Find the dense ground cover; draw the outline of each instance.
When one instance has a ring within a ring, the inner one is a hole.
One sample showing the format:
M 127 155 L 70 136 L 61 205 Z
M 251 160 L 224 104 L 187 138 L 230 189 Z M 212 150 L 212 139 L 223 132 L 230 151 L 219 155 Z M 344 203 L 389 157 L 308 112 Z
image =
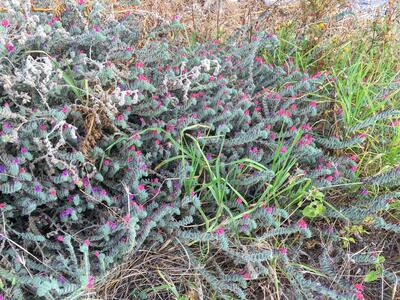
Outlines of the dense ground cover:
M 1 18 L 0 118 L 2 122 L 0 168 L 1 255 L 0 260 L 1 296 L 6 299 L 73 299 L 90 298 L 115 299 L 317 299 L 396 299 L 398 291 L 399 213 L 399 92 L 398 61 L 392 58 L 397 52 L 396 9 L 375 25 L 354 33 L 365 36 L 361 43 L 352 37 L 336 41 L 322 22 L 304 32 L 291 21 L 270 29 L 263 18 L 221 35 L 218 26 L 214 36 L 189 29 L 178 15 L 169 20 L 148 12 L 111 14 L 110 9 L 99 2 L 65 1 L 59 17 L 39 12 L 32 13 L 30 5 L 9 1 Z M 151 16 L 158 20 L 149 29 L 146 17 Z

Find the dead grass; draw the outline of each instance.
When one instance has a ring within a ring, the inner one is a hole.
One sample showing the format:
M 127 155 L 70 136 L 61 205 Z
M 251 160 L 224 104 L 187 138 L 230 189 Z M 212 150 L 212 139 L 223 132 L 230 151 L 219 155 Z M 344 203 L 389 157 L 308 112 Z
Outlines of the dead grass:
M 369 18 L 363 18 L 360 14 L 354 15 L 346 12 L 351 6 L 354 1 L 346 0 L 278 0 L 274 1 L 248 0 L 241 1 L 237 0 L 142 0 L 140 5 L 125 5 L 123 0 L 101 0 L 106 3 L 115 14 L 119 16 L 129 13 L 140 15 L 143 22 L 143 38 L 162 22 L 169 22 L 176 16 L 180 16 L 189 34 L 191 41 L 199 41 L 212 40 L 226 37 L 236 30 L 244 25 L 250 26 L 271 32 L 276 32 L 285 27 L 290 27 L 298 36 L 307 39 L 306 50 L 319 46 L 325 46 L 334 47 L 348 41 L 355 33 L 377 21 Z M 62 17 L 63 7 L 62 0 L 48 1 L 32 0 L 32 10 L 52 13 Z M 395 35 L 390 29 L 395 17 L 390 15 L 394 13 L 396 1 L 390 0 L 388 6 L 388 16 L 380 21 L 387 29 L 383 34 L 383 40 L 391 40 Z M 94 2 L 99 0 L 86 0 L 86 15 L 89 12 Z M 272 3 L 266 6 L 265 2 Z
M 133 256 L 127 257 L 125 262 L 112 270 L 95 287 L 96 295 L 96 299 L 112 300 L 115 299 L 140 299 L 141 292 L 147 296 L 147 299 L 156 299 L 165 300 L 174 299 L 197 300 L 210 299 L 214 294 L 215 299 L 219 299 L 218 295 L 208 285 L 205 279 L 199 272 L 199 268 L 205 269 L 212 274 L 218 274 L 222 271 L 231 274 L 236 272 L 240 273 L 241 270 L 236 270 L 231 260 L 214 248 L 209 249 L 209 255 L 205 256 L 198 245 L 191 248 L 192 253 L 198 259 L 203 256 L 203 266 L 197 266 L 191 260 L 184 248 L 180 244 L 167 243 L 159 249 L 147 251 L 139 251 Z M 283 291 L 277 290 L 273 280 L 266 278 L 262 278 L 250 281 L 247 293 L 256 299 L 279 299 L 279 295 Z M 276 278 L 282 281 L 282 274 L 275 274 Z M 277 272 L 273 268 L 269 268 L 272 273 Z
M 161 249 L 150 251 L 139 251 L 134 257 L 130 256 L 128 260 L 109 272 L 105 279 L 100 282 L 95 288 L 98 297 L 102 299 L 134 299 L 139 296 L 134 294 L 136 292 L 146 291 L 149 299 L 176 299 L 168 286 L 172 286 L 176 285 L 179 291 L 186 290 L 187 295 L 194 294 L 194 291 L 188 290 L 189 282 L 195 275 L 192 265 L 182 249 L 174 246 L 170 246 L 163 250 Z M 197 298 L 188 298 L 192 300 Z

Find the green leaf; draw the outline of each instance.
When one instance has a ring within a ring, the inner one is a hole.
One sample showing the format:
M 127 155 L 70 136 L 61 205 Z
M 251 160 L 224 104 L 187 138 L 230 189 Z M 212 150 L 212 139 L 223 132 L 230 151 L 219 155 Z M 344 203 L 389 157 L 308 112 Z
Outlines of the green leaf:
M 314 218 L 325 213 L 326 209 L 324 205 L 321 203 L 317 201 L 313 201 L 302 210 L 304 216 L 310 218 Z
M 385 260 L 384 256 L 381 256 L 379 254 L 375 263 L 376 264 L 382 264 Z
M 374 271 L 371 271 L 365 275 L 364 282 L 372 282 L 376 280 L 377 280 L 378 276 L 377 272 L 373 270 Z

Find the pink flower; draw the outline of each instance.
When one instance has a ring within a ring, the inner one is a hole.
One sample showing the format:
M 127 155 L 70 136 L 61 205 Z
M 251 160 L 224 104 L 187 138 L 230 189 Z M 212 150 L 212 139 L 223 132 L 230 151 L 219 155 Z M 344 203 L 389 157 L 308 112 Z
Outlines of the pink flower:
M 333 180 L 333 176 L 328 176 L 327 175 L 326 180 L 331 182 Z
M 280 116 L 284 116 L 285 114 L 285 110 L 282 108 L 276 113 Z
M 207 153 L 206 155 L 206 159 L 209 161 L 212 160 L 212 154 L 211 153 Z
M 210 76 L 209 79 L 210 82 L 215 81 L 215 77 L 214 76 Z
M 98 25 L 94 25 L 93 28 L 96 32 L 100 32 L 101 30 L 99 26 Z
M 128 214 L 124 216 L 123 219 L 125 223 L 129 223 L 129 222 L 131 218 L 132 217 Z
M 240 197 L 237 197 L 236 202 L 238 204 L 242 204 L 243 201 L 242 200 Z
M 144 81 L 149 81 L 147 77 L 145 75 L 141 74 L 138 76 L 138 78 L 139 80 Z
M 280 153 L 285 153 L 287 150 L 285 146 L 282 146 L 281 151 L 280 149 Z
M 34 188 L 34 190 L 37 194 L 38 193 L 42 191 L 42 189 L 40 185 L 36 185 Z
M 103 162 L 103 163 L 105 166 L 109 166 L 110 162 L 108 159 L 105 159 Z
M 94 284 L 94 276 L 90 275 L 89 274 L 88 280 L 86 286 L 86 288 L 90 289 L 93 288 Z
M 0 209 L 4 209 L 6 206 L 6 204 L 2 202 L 0 204 Z
M 21 151 L 22 154 L 26 154 L 28 151 L 29 150 L 25 147 L 21 147 L 20 151 Z
M 243 214 L 243 216 L 244 219 L 249 219 L 250 217 L 251 216 L 247 213 Z
M 249 272 L 246 272 L 242 275 L 245 280 L 251 280 L 251 276 Z
M 363 291 L 364 287 L 363 288 L 363 284 L 359 283 L 355 284 L 354 283 L 354 287 L 359 291 Z
M 58 237 L 57 235 L 57 241 L 64 242 L 64 236 L 59 235 Z
M 400 119 L 398 120 L 396 120 L 391 123 L 392 128 L 393 127 L 400 126 Z
M 128 12 L 125 12 L 123 16 L 126 17 L 130 16 L 132 13 L 131 11 L 126 11 Z
M 5 46 L 8 51 L 9 52 L 10 52 L 14 51 L 15 47 L 12 42 L 7 42 L 5 45 Z
M 77 1 L 79 5 L 84 5 L 85 4 L 85 0 L 79 0 Z
M 117 224 L 114 222 L 110 220 L 108 221 L 107 222 L 107 226 L 108 224 L 109 228 L 113 230 L 117 228 Z
M 117 116 L 117 120 L 119 121 L 123 121 L 124 120 L 124 116 L 121 114 Z
M 239 164 L 239 169 L 243 169 L 244 168 L 244 164 L 242 163 Z
M 1 21 L 1 26 L 5 27 L 9 27 L 10 23 L 8 19 L 5 19 Z
M 291 131 L 296 131 L 297 130 L 296 126 L 292 126 L 291 129 Z
M 51 196 L 55 196 L 57 192 L 55 191 L 57 190 L 51 190 L 50 193 Z
M 217 227 L 216 233 L 221 236 L 222 235 L 224 234 L 224 228 L 223 227 L 219 227 L 218 229 Z
M 303 229 L 307 229 L 308 225 L 304 219 L 300 219 L 297 223 L 300 228 Z
M 85 240 L 84 241 L 84 245 L 88 247 L 89 247 L 90 243 L 91 242 L 87 239 Z
M 258 152 L 258 148 L 256 147 L 251 147 L 249 151 L 251 152 L 249 153 L 257 154 Z
M 244 115 L 248 116 L 250 114 L 249 110 L 245 110 L 244 113 Z
M 358 159 L 357 155 L 354 154 L 350 156 L 350 159 L 356 162 L 358 161 Z
M 273 210 L 273 208 L 272 207 L 269 207 L 265 208 L 266 212 L 270 214 L 272 214 Z
M 310 104 L 311 107 L 315 108 L 317 105 L 316 101 L 312 101 Z
M 83 185 L 84 187 L 88 187 L 90 184 L 89 178 L 85 177 L 84 177 L 82 181 L 83 181 Z
M 296 110 L 297 109 L 297 105 L 296 104 L 292 104 L 291 107 L 292 110 Z
M 256 59 L 255 57 L 256 62 L 261 63 L 263 63 L 263 59 L 262 58 L 257 56 Z
M 172 17 L 172 20 L 175 21 L 179 21 L 181 18 L 181 16 L 177 15 L 176 15 Z
M 99 257 L 100 254 L 99 251 L 96 250 L 94 253 L 95 256 L 98 257 Z
M 354 172 L 357 170 L 357 166 L 351 166 L 350 169 L 353 173 Z
M 365 299 L 364 298 L 363 294 L 362 293 L 358 291 L 355 296 L 356 296 L 356 299 L 361 300 Z
M 146 187 L 142 184 L 140 184 L 139 186 L 138 184 L 138 189 L 139 191 L 143 191 L 145 188 Z
M 311 126 L 308 124 L 304 124 L 300 127 L 304 130 L 311 130 Z
M 280 253 L 284 255 L 288 254 L 287 253 L 287 248 L 283 247 L 279 248 Z
M 138 61 L 137 63 L 136 61 L 135 67 L 140 68 L 144 67 L 144 62 L 140 61 Z
M 69 217 L 70 216 L 74 213 L 74 209 L 70 207 L 67 208 L 60 213 L 60 217 L 63 218 Z

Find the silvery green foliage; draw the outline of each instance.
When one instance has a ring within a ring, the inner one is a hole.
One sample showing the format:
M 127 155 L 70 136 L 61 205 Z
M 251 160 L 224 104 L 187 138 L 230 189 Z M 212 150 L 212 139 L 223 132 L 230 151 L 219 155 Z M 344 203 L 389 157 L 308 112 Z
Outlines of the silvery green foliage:
M 218 208 L 209 193 L 202 192 L 200 180 L 189 191 L 185 181 L 192 169 L 189 163 L 175 160 L 156 168 L 167 159 L 181 154 L 178 141 L 189 143 L 187 133 L 197 140 L 211 164 L 219 159 L 221 175 L 229 179 L 238 193 L 255 202 L 276 176 L 273 166 L 278 156 L 288 155 L 297 162 L 297 170 L 307 175 L 314 185 L 324 187 L 352 180 L 356 163 L 349 158 L 328 156 L 327 149 L 336 149 L 362 142 L 363 136 L 356 136 L 348 142 L 320 136 L 314 132 L 313 121 L 318 115 L 319 108 L 312 94 L 322 84 L 331 78 L 325 74 L 309 74 L 300 72 L 290 60 L 281 67 L 265 63 L 257 54 L 262 50 L 272 53 L 279 42 L 275 36 L 258 32 L 249 40 L 238 34 L 222 45 L 219 41 L 186 47 L 178 46 L 162 38 L 167 33 L 177 34 L 182 25 L 176 20 L 161 26 L 150 36 L 158 38 L 138 48 L 140 20 L 132 14 L 117 18 L 96 1 L 88 16 L 84 15 L 85 5 L 74 1 L 65 1 L 66 9 L 60 19 L 44 14 L 31 14 L 26 2 L 6 1 L 7 13 L 1 16 L 8 22 L 2 23 L 0 41 L 0 117 L 2 129 L 0 136 L 0 208 L 2 216 L 0 275 L 7 281 L 7 292 L 12 299 L 39 297 L 50 299 L 82 296 L 126 255 L 134 255 L 136 251 L 156 247 L 174 235 L 188 243 L 199 241 L 207 242 L 233 260 L 235 268 L 251 268 L 251 277 L 267 275 L 267 261 L 278 259 L 287 272 L 294 272 L 293 284 L 302 288 L 306 294 L 338 297 L 355 291 L 333 290 L 306 279 L 287 263 L 291 258 L 275 249 L 261 251 L 251 244 L 238 244 L 235 235 L 252 236 L 262 242 L 294 236 L 308 239 L 314 231 L 298 216 L 277 207 L 260 207 L 248 214 L 246 205 L 236 202 L 236 195 L 227 193 L 226 207 L 235 214 L 242 213 L 243 217 L 227 226 L 210 230 L 198 225 L 201 210 L 211 219 Z M 246 298 L 246 285 L 239 273 L 211 275 L 198 264 L 210 286 L 224 293 L 223 297 Z M 241 163 L 247 157 L 265 166 L 267 170 L 257 171 Z M 399 182 L 382 177 L 367 178 L 366 182 L 392 184 Z M 376 213 L 385 208 L 381 198 L 369 211 Z M 343 209 L 347 216 L 363 215 L 364 211 Z M 379 219 L 377 225 L 384 229 L 399 229 Z M 187 225 L 196 226 L 196 230 L 188 230 Z M 230 217 L 224 213 L 220 220 Z

